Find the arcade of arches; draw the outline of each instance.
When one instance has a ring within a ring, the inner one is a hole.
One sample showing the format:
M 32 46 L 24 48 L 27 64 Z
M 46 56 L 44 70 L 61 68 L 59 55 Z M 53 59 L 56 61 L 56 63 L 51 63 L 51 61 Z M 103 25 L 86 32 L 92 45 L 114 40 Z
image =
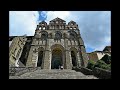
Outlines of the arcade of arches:
M 67 52 L 65 52 L 65 50 L 63 46 L 58 44 L 51 46 L 51 53 L 48 54 L 51 54 L 51 58 L 49 58 L 49 60 L 50 68 L 48 69 L 59 69 L 61 65 L 62 67 L 63 65 L 64 70 L 65 69 L 69 68 L 68 69 L 70 68 L 68 66 L 71 66 L 71 68 L 74 67 L 76 67 L 79 63 L 78 59 L 79 59 L 77 56 L 77 51 L 75 51 L 76 49 L 75 48 L 73 49 L 74 48 L 71 49 Z M 44 64 L 45 59 L 44 54 L 45 56 L 44 50 L 39 50 L 38 54 L 37 67 L 45 68 L 44 67 L 44 66 L 45 62 Z M 67 55 L 69 58 L 66 59 Z

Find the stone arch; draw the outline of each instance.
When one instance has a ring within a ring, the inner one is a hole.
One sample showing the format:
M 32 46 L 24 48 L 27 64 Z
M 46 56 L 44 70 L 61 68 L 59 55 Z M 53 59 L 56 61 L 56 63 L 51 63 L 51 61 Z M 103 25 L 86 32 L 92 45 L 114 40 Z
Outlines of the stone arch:
M 69 51 L 70 51 L 70 55 L 72 66 L 72 67 L 76 67 L 78 65 L 78 61 L 77 58 L 78 60 L 77 55 L 78 51 L 77 50 L 75 47 L 71 47 Z
M 65 70 L 66 68 L 66 63 L 65 58 L 65 54 L 64 50 L 65 50 L 63 46 L 59 44 L 54 44 L 56 45 L 51 46 L 51 69 L 55 69 L 54 68 L 58 69 L 59 66 L 59 65 L 64 67 Z M 57 63 L 58 66 L 54 67 L 53 66 L 55 65 L 53 65 L 56 60 L 58 61 L 58 65 Z
M 64 50 L 64 46 L 63 46 L 60 44 L 55 44 L 51 46 L 51 51 L 55 48 L 61 48 L 59 49 Z
M 39 67 L 43 68 L 44 58 L 45 54 L 44 49 L 43 47 L 39 47 L 38 50 L 38 56 L 37 67 Z
M 62 33 L 60 31 L 56 31 L 55 34 L 55 39 L 58 39 L 56 40 L 62 39 Z
M 74 31 L 68 31 L 69 33 L 69 37 L 70 39 L 74 39 L 77 38 L 77 33 Z
M 67 23 L 69 24 L 67 25 L 75 25 L 77 23 L 73 21 L 71 21 Z
M 48 32 L 46 31 L 42 31 L 40 32 L 41 34 L 41 39 L 46 40 L 48 37 Z

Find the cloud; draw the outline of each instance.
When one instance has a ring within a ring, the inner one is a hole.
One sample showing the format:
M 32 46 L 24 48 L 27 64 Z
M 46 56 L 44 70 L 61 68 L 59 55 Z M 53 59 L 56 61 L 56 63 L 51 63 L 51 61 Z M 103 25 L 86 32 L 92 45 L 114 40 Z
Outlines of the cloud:
M 47 15 L 47 20 L 46 20 L 47 22 L 57 17 L 58 17 L 65 20 L 67 23 L 71 20 L 74 20 L 79 26 L 80 32 L 85 44 L 86 48 L 91 48 L 91 50 L 103 50 L 104 47 L 108 45 L 111 45 L 111 12 L 109 11 L 56 11 L 52 12 L 54 11 L 50 11 L 46 13 Z M 87 51 L 89 51 L 88 49 Z
M 62 19 L 66 19 L 70 14 L 70 12 L 68 11 L 49 11 L 45 14 L 47 14 L 47 18 L 46 20 L 47 24 L 50 20 L 57 18 L 55 17 L 58 17 Z
M 25 34 L 30 35 L 34 35 L 35 30 L 37 25 L 37 21 L 39 17 L 39 15 L 38 11 L 10 11 L 9 14 L 9 28 L 10 26 L 9 31 L 10 31 L 9 35 L 12 36 L 18 36 L 16 35 L 20 36 Z
M 80 31 L 82 39 L 83 38 L 85 45 L 87 49 L 87 51 L 102 50 L 103 50 L 104 47 L 108 45 L 111 45 L 111 12 L 109 11 L 38 11 L 10 11 L 10 35 L 23 35 L 25 34 L 30 35 L 34 35 L 35 30 L 38 23 L 38 21 L 40 21 L 44 20 L 48 23 L 51 20 L 57 17 L 58 17 L 66 21 L 66 23 L 67 23 L 72 20 L 76 22 L 78 24 Z
M 82 38 L 83 37 L 86 47 L 90 47 L 95 49 L 93 50 L 103 50 L 104 47 L 108 45 L 111 45 L 111 13 L 109 12 L 100 11 L 98 12 L 84 12 L 84 15 L 79 22 L 80 29 L 81 33 Z
M 90 48 L 96 50 L 103 50 L 104 47 L 108 45 L 111 45 L 111 12 L 109 11 L 59 11 L 61 12 L 56 11 L 52 12 L 51 11 L 47 13 L 47 22 L 57 17 L 61 18 L 62 19 L 66 20 L 67 24 L 70 20 L 74 20 L 79 26 L 80 32 L 85 44 L 86 48 Z

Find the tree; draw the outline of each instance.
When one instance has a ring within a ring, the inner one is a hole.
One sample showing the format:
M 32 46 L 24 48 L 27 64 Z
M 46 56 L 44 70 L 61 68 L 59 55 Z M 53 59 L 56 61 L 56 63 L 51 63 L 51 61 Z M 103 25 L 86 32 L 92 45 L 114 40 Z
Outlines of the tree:
M 110 56 L 106 54 L 107 55 L 105 55 L 100 59 L 103 60 L 106 64 L 110 64 L 111 62 L 111 56 Z
M 102 60 L 98 60 L 94 66 L 94 69 L 96 67 L 109 70 L 111 69 L 111 64 L 107 64 Z
M 91 60 L 89 60 L 88 63 L 87 68 L 89 69 L 93 69 L 95 64 L 95 61 Z

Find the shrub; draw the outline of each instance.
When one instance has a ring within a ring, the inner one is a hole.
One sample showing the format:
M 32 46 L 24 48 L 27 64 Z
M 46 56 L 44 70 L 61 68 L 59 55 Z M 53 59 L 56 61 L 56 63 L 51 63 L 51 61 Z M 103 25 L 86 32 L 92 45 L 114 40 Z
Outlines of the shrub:
M 94 66 L 94 69 L 96 67 L 104 69 L 111 70 L 111 64 L 107 64 L 102 60 L 98 60 Z
M 100 59 L 103 60 L 106 64 L 110 64 L 111 62 L 111 56 L 110 56 L 106 54 L 107 55 L 105 55 Z
M 89 60 L 88 63 L 87 68 L 89 69 L 93 69 L 95 64 L 95 61 L 91 60 Z

